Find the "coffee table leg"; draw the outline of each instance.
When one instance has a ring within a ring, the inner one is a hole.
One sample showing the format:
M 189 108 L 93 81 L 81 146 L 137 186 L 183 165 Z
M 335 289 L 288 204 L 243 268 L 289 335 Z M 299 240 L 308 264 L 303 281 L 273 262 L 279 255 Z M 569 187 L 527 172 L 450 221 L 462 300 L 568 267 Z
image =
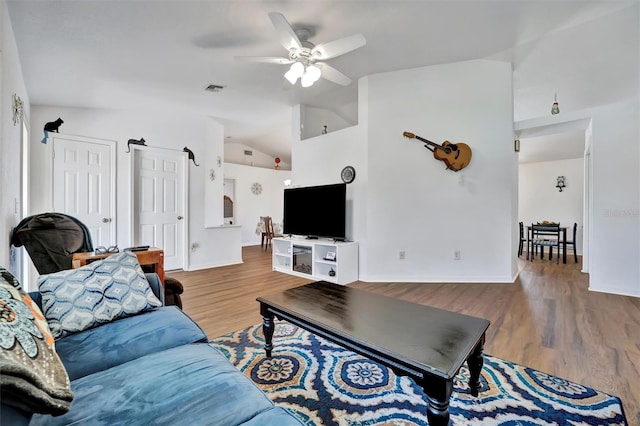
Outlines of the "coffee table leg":
M 261 304 L 261 314 L 263 317 L 263 332 L 265 339 L 265 347 L 266 355 L 269 359 L 271 356 L 273 347 L 272 340 L 274 332 L 274 314 L 269 311 L 266 305 Z
M 449 411 L 449 404 L 450 398 L 453 388 L 453 381 L 440 378 L 429 378 L 424 384 L 423 389 L 427 397 L 428 402 L 427 415 L 429 426 L 445 426 L 449 425 L 450 416 Z
M 470 356 L 468 357 L 467 362 L 470 374 L 469 381 L 469 385 L 471 394 L 476 397 L 478 396 L 480 387 L 480 375 L 483 365 L 483 349 L 485 341 L 485 334 L 483 334 Z

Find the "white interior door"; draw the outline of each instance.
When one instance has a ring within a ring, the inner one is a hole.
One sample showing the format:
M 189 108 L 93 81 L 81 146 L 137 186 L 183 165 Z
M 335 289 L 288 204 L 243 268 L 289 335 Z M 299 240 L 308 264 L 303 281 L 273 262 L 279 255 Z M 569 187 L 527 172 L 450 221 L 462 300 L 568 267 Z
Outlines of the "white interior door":
M 164 262 L 166 270 L 179 269 L 184 269 L 186 221 L 187 214 L 186 209 L 186 153 L 148 148 L 133 147 L 132 153 L 134 157 L 134 200 L 133 204 L 134 212 L 134 240 L 136 245 L 147 245 L 162 248 L 164 252 Z
M 55 134 L 50 136 L 53 150 L 53 207 L 54 211 L 74 216 L 86 225 L 90 231 L 94 247 L 116 245 L 115 194 L 115 142 L 97 139 Z

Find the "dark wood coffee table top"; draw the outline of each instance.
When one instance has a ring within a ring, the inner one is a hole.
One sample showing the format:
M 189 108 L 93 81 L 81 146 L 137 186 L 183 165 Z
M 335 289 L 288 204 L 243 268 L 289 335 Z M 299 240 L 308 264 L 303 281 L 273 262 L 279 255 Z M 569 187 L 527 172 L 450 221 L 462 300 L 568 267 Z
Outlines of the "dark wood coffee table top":
M 489 326 L 487 320 L 375 294 L 370 292 L 325 282 L 316 282 L 310 284 L 257 298 L 259 302 L 308 325 L 310 330 L 317 326 L 327 333 L 395 361 L 406 367 L 429 373 L 449 380 L 453 379 L 461 366 L 468 358 Z

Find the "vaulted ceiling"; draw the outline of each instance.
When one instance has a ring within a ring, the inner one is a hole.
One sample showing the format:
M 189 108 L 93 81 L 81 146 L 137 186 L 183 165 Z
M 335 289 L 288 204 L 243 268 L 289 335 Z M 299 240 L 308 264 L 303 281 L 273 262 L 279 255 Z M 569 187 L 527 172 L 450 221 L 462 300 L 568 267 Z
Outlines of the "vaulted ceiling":
M 556 92 L 562 111 L 575 110 L 626 100 L 638 93 L 638 1 L 521 1 L 517 0 L 457 1 L 299 1 L 185 0 L 143 1 L 6 0 L 31 104 L 94 108 L 145 108 L 168 107 L 216 117 L 224 126 L 228 143 L 243 143 L 265 153 L 290 161 L 292 105 L 301 104 L 336 109 L 357 99 L 357 78 L 380 72 L 483 58 L 512 62 L 514 71 L 514 120 L 519 120 L 548 115 Z M 287 65 L 238 62 L 236 56 L 287 56 L 267 13 L 280 11 L 294 28 L 309 28 L 313 43 L 324 43 L 361 32 L 367 40 L 366 46 L 327 62 L 355 80 L 346 88 L 322 79 L 308 89 L 290 85 L 283 77 Z M 224 86 L 218 93 L 204 91 L 209 84 Z

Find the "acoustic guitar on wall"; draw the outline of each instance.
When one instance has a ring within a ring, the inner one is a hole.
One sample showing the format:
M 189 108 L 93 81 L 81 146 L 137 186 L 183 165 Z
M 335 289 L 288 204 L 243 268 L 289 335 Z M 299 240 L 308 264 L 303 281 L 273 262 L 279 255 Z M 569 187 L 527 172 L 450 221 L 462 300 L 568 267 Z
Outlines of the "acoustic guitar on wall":
M 457 172 L 468 166 L 471 160 L 472 154 L 471 148 L 466 143 L 452 143 L 448 141 L 445 141 L 440 145 L 416 135 L 413 133 L 405 131 L 403 132 L 403 136 L 410 139 L 416 139 L 425 143 L 425 147 L 433 152 L 435 159 L 445 162 L 447 168 Z

